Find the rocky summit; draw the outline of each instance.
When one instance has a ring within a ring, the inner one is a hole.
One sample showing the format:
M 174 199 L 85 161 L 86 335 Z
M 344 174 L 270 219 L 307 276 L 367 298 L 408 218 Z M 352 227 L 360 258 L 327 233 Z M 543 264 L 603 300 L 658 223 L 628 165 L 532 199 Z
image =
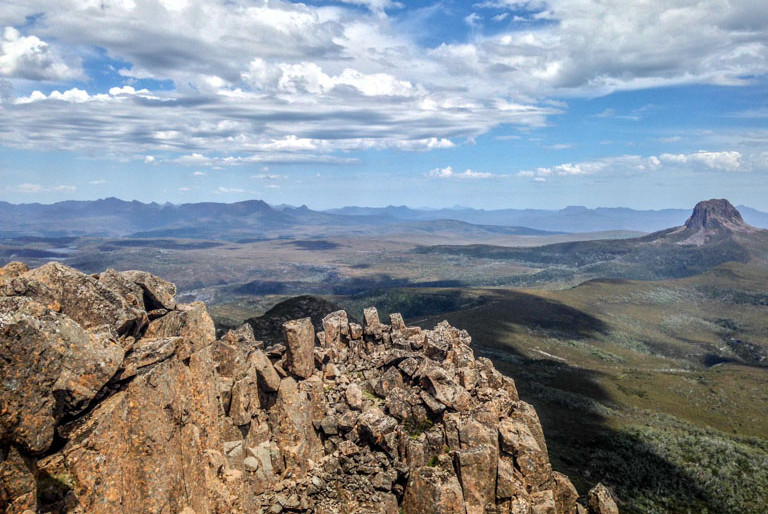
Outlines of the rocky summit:
M 727 199 L 713 199 L 699 202 L 694 208 L 692 215 L 688 218 L 684 225 L 672 233 L 685 237 L 680 244 L 702 245 L 726 234 L 749 234 L 764 232 L 745 223 L 739 211 Z
M 203 303 L 177 304 L 174 285 L 145 272 L 108 270 L 92 276 L 54 262 L 30 271 L 20 262 L 0 268 L 0 511 L 27 514 L 38 512 L 115 513 L 309 512 L 330 513 L 618 513 L 611 491 L 599 484 L 578 504 L 578 494 L 568 477 L 552 470 L 542 429 L 534 408 L 519 399 L 513 380 L 500 374 L 488 359 L 473 357 L 468 334 L 443 322 L 430 331 L 407 326 L 397 313 L 382 324 L 374 307 L 364 311 L 362 325 L 352 322 L 343 310 L 327 315 L 319 332 L 307 317 L 284 322 L 284 344 L 256 341 L 248 324 L 219 338 Z

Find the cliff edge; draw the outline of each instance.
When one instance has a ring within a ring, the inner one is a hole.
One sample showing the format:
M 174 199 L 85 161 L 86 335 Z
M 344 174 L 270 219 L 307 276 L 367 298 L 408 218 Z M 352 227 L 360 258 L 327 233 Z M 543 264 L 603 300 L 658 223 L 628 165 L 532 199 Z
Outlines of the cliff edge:
M 488 359 L 473 357 L 468 334 L 443 322 L 430 331 L 406 326 L 398 313 L 382 324 L 375 309 L 365 309 L 363 326 L 352 322 L 342 310 L 326 316 L 317 334 L 308 317 L 284 323 L 285 343 L 265 346 L 246 324 L 217 340 L 212 321 L 202 303 L 176 304 L 175 286 L 146 272 L 109 270 L 92 276 L 54 262 L 30 271 L 20 262 L 0 268 L 0 511 L 11 513 L 58 512 L 95 513 L 144 512 L 199 514 L 212 512 L 543 513 L 619 512 L 609 490 L 599 485 L 589 493 L 589 508 L 576 503 L 578 494 L 567 477 L 551 469 L 541 425 L 533 408 L 518 398 L 514 382 L 497 371 Z

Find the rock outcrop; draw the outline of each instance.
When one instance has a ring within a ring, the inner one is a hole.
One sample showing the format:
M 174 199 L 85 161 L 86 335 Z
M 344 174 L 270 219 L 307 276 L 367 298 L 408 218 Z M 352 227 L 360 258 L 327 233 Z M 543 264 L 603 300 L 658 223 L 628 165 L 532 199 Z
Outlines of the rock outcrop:
M 13 262 L 0 271 L 0 511 L 103 513 L 128 512 L 207 513 L 211 512 L 550 513 L 587 512 L 569 478 L 551 469 L 542 430 L 534 408 L 519 399 L 513 380 L 500 374 L 487 359 L 474 357 L 468 334 L 443 322 L 430 331 L 407 326 L 397 313 L 383 324 L 374 308 L 364 311 L 365 326 L 351 322 L 343 310 L 326 316 L 318 333 L 307 318 L 284 323 L 286 345 L 257 342 L 248 324 L 216 340 L 214 325 L 202 304 L 176 304 L 174 286 L 145 272 L 108 270 L 93 277 L 54 262 L 32 271 Z M 617 512 L 607 489 L 591 493 L 589 502 L 592 512 Z
M 727 199 L 711 199 L 697 203 L 692 213 L 683 226 L 671 233 L 682 239 L 679 244 L 701 246 L 711 241 L 732 234 L 750 234 L 759 233 L 764 231 L 745 223 L 739 211 Z

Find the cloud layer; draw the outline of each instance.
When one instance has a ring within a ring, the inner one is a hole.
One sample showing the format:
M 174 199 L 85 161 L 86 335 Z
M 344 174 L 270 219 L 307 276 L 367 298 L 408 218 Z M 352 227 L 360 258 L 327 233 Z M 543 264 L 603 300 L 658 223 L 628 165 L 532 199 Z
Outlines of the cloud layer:
M 412 19 L 428 11 L 403 12 L 404 4 L 388 0 L 347 0 L 323 7 L 283 1 L 190 0 L 9 0 L 0 7 L 0 75 L 11 82 L 17 98 L 3 93 L 0 132 L 4 145 L 19 148 L 66 150 L 143 160 L 147 157 L 198 166 L 293 162 L 356 162 L 347 153 L 373 149 L 421 151 L 452 148 L 506 124 L 522 128 L 541 127 L 564 108 L 548 99 L 565 95 L 590 95 L 662 85 L 697 83 L 739 85 L 768 72 L 768 10 L 758 0 L 650 1 L 643 2 L 574 0 L 489 0 L 473 5 L 467 35 L 433 34 L 439 43 L 424 45 Z M 714 169 L 737 168 L 739 159 L 702 155 L 687 158 Z M 86 64 L 97 62 L 108 68 L 119 87 L 102 88 Z M 591 173 L 593 168 L 586 165 L 551 170 L 555 174 Z

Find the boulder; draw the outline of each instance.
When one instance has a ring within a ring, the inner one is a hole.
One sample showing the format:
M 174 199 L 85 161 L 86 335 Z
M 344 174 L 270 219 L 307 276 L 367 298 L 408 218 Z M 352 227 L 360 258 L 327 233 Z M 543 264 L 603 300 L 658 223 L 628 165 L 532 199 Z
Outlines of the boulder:
M 146 313 L 139 308 L 132 306 L 126 299 L 91 276 L 57 262 L 51 262 L 24 274 L 21 278 L 37 281 L 45 285 L 51 297 L 38 298 L 43 304 L 49 304 L 52 299 L 59 307 L 60 312 L 68 316 L 86 330 L 97 328 L 107 325 L 119 335 L 135 335 L 146 323 Z
M 347 336 L 349 333 L 349 323 L 346 311 L 340 310 L 331 313 L 324 317 L 322 321 L 323 329 L 325 334 L 324 339 L 324 346 L 333 346 L 338 344 L 342 341 L 342 336 Z
M 311 319 L 307 317 L 297 320 L 292 320 L 283 324 L 286 343 L 286 351 L 285 370 L 299 378 L 306 378 L 312 375 L 315 370 L 314 353 L 314 344 L 315 334 Z
M 619 510 L 615 501 L 610 491 L 602 483 L 598 483 L 588 492 L 588 502 L 589 512 L 593 514 L 618 514 Z
M 147 311 L 158 309 L 174 310 L 176 306 L 175 296 L 177 291 L 175 285 L 156 276 L 144 271 L 131 270 L 121 272 L 120 275 L 141 287 L 144 294 L 144 302 Z

